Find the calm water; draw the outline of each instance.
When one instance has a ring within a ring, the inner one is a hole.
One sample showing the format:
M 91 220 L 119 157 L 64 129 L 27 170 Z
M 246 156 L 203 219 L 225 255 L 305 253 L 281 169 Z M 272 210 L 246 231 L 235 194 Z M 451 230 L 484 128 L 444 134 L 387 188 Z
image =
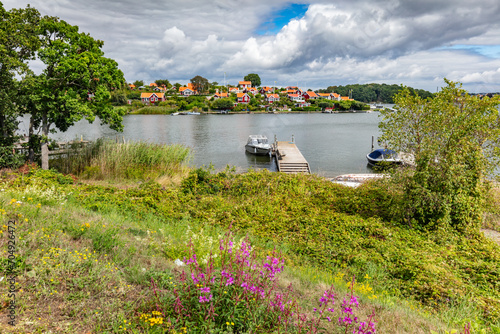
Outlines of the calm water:
M 124 117 L 124 132 L 120 133 L 111 130 L 106 126 L 100 126 L 98 121 L 91 124 L 85 121 L 81 121 L 64 133 L 57 133 L 50 136 L 57 140 L 71 140 L 82 137 L 88 140 L 94 140 L 101 137 L 116 138 L 135 141 L 139 140 L 169 144 L 178 143 L 191 147 L 193 151 L 192 166 L 199 166 L 213 164 L 216 170 L 224 169 L 226 165 L 235 166 L 240 173 L 252 168 L 256 169 L 265 168 L 276 171 L 274 163 L 267 157 L 258 157 L 245 153 L 244 147 L 249 134 L 264 134 L 273 142 L 275 134 L 279 141 L 291 140 L 293 134 L 296 144 L 310 164 L 312 172 L 327 177 L 348 173 L 361 173 L 372 172 L 367 166 L 366 155 L 371 150 L 371 136 L 379 136 L 378 123 L 378 112 L 373 113 L 313 114 L 252 114 L 230 115 L 181 115 L 177 116 L 161 115 L 128 115 Z M 26 133 L 29 122 L 27 118 L 23 118 L 20 128 L 21 133 Z

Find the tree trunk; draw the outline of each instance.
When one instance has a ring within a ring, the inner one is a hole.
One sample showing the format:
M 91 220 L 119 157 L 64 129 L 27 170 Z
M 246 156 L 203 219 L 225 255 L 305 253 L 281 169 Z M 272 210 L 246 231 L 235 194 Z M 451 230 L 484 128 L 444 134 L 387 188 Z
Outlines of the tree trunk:
M 49 169 L 49 159 L 48 138 L 49 130 L 48 117 L 47 112 L 44 112 L 42 118 L 42 135 L 43 135 L 41 143 L 41 161 L 42 169 L 47 170 Z

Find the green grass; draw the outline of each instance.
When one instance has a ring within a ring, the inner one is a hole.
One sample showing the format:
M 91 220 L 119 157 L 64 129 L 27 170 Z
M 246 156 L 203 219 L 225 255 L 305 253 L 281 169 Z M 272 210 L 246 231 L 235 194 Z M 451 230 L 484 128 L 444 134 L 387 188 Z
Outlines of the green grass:
M 150 182 L 138 187 L 119 187 L 102 184 L 73 183 L 72 179 L 53 172 L 36 171 L 29 175 L 4 175 L 0 200 L 4 224 L 10 219 L 18 220 L 18 242 L 16 255 L 19 260 L 17 284 L 23 289 L 18 294 L 18 332 L 124 332 L 140 328 L 138 314 L 151 299 L 150 278 L 173 274 L 177 270 L 173 261 L 186 255 L 186 243 L 191 240 L 200 259 L 217 250 L 219 237 L 230 225 L 240 237 L 248 235 L 258 255 L 263 256 L 275 248 L 284 254 L 286 270 L 281 282 L 283 288 L 292 283 L 302 306 L 311 310 L 326 287 L 333 283 L 340 295 L 346 291 L 346 283 L 356 274 L 356 293 L 361 296 L 363 316 L 375 309 L 380 333 L 428 333 L 432 330 L 442 333 L 471 322 L 476 332 L 498 333 L 499 273 L 499 248 L 478 235 L 459 236 L 448 230 L 425 234 L 391 223 L 385 210 L 387 193 L 382 190 L 374 192 L 371 185 L 357 189 L 343 188 L 313 176 L 294 176 L 263 172 L 234 175 L 226 171 L 215 175 L 202 170 L 192 172 L 180 185 L 166 187 Z M 7 232 L 3 226 L 0 236 L 0 254 L 7 254 Z M 1 301 L 9 301 L 4 280 L 0 285 Z M 0 328 L 10 332 L 4 317 L 0 322 Z

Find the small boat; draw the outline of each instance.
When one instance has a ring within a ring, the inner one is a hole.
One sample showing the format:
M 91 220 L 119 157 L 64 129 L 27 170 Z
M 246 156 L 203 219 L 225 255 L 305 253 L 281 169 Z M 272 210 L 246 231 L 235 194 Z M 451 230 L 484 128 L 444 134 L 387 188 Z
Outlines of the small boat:
M 186 115 L 200 115 L 200 113 L 198 112 L 187 112 Z
M 398 154 L 394 151 L 389 149 L 375 149 L 366 156 L 369 164 L 373 165 L 384 164 L 390 164 L 388 165 L 397 164 L 402 164 L 403 160 L 399 158 Z
M 334 183 L 339 184 L 350 187 L 357 187 L 366 182 L 371 180 L 384 178 L 385 177 L 390 177 L 389 175 L 385 174 L 345 174 L 336 177 L 330 180 Z
M 271 146 L 268 142 L 268 138 L 266 136 L 262 135 L 250 135 L 245 146 L 245 150 L 249 153 L 257 155 L 265 155 L 269 154 L 271 150 Z

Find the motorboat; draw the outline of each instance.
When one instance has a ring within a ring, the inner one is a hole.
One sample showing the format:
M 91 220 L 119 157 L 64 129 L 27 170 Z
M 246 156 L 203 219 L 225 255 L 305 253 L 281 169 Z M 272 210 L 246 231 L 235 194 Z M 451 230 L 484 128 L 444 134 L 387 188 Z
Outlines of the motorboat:
M 267 155 L 270 153 L 271 149 L 271 144 L 268 143 L 268 139 L 266 136 L 262 135 L 250 135 L 245 146 L 245 150 L 249 153 L 257 155 Z
M 403 160 L 399 157 L 396 151 L 388 149 L 375 149 L 366 156 L 369 164 L 374 165 L 381 165 L 385 164 L 389 165 L 398 164 L 402 164 Z

